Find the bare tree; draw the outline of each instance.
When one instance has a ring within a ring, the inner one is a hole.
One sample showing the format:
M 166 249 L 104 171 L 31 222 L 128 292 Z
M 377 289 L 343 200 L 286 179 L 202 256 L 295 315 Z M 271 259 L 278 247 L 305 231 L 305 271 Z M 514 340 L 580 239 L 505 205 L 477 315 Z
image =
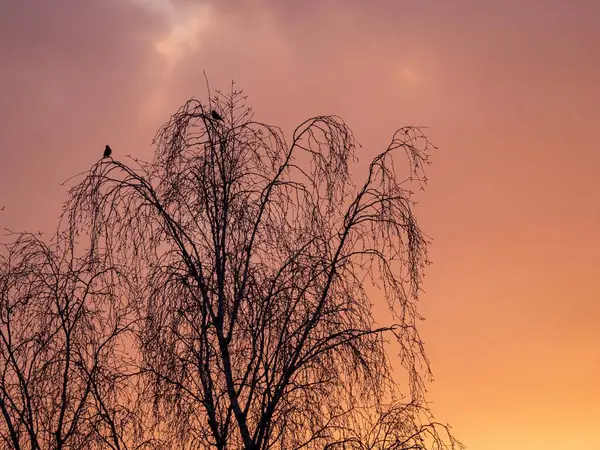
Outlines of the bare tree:
M 90 231 L 95 251 L 127 268 L 143 323 L 138 340 L 147 403 L 157 422 L 165 424 L 181 448 L 307 449 L 328 448 L 384 449 L 457 448 L 461 445 L 448 433 L 448 427 L 434 422 L 424 401 L 424 383 L 431 373 L 418 331 L 417 301 L 427 260 L 427 238 L 417 224 L 410 185 L 423 186 L 430 144 L 420 128 L 404 127 L 395 133 L 388 147 L 372 160 L 364 184 L 354 187 L 349 170 L 357 144 L 349 127 L 336 115 L 310 118 L 295 129 L 289 144 L 279 128 L 256 122 L 241 93 L 233 88 L 230 94 L 217 93 L 204 104 L 192 98 L 158 132 L 153 162 L 101 160 L 71 191 L 65 212 L 72 230 Z M 386 339 L 393 337 L 408 381 L 406 393 L 393 372 Z M 378 324 L 373 317 L 373 304 L 382 303 L 389 309 L 389 323 Z M 409 164 L 406 179 L 397 174 L 399 157 Z M 372 438 L 381 432 L 386 438 Z
M 100 260 L 75 255 L 74 235 L 58 234 L 53 242 L 46 244 L 39 235 L 20 233 L 10 244 L 4 245 L 0 257 L 0 448 L 20 450 L 106 448 L 121 450 L 135 447 L 131 445 L 144 428 L 125 399 L 133 392 L 127 374 L 133 367 L 127 354 L 127 335 L 132 332 L 130 307 L 123 300 L 123 283 L 116 268 L 103 265 Z

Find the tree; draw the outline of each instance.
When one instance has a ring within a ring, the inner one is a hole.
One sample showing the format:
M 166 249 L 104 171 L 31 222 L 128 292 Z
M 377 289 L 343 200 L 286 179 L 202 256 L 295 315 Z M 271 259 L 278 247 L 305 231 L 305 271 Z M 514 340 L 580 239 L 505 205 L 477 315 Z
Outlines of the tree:
M 10 244 L 3 245 L 0 262 L 0 448 L 21 450 L 103 448 L 122 450 L 130 448 L 131 438 L 142 438 L 143 427 L 127 400 L 132 391 L 126 372 L 133 367 L 127 356 L 124 343 L 131 332 L 130 307 L 121 299 L 123 282 L 119 277 L 118 270 L 86 256 L 76 256 L 73 236 L 61 233 L 48 245 L 37 235 L 20 232 Z
M 242 93 L 232 88 L 232 93 L 210 96 L 206 105 L 192 98 L 156 134 L 156 154 L 152 162 L 100 160 L 72 190 L 64 213 L 72 233 L 88 232 L 93 256 L 118 263 L 129 282 L 128 297 L 137 299 L 139 319 L 143 324 L 137 337 L 146 405 L 151 405 L 155 422 L 165 425 L 180 448 L 243 448 L 247 450 L 341 448 L 365 449 L 456 448 L 461 445 L 451 436 L 447 426 L 434 422 L 424 401 L 424 382 L 431 372 L 417 328 L 419 318 L 416 305 L 427 260 L 427 238 L 417 223 L 410 185 L 424 186 L 431 145 L 420 128 L 404 127 L 395 133 L 388 148 L 372 159 L 365 182 L 356 189 L 348 172 L 357 144 L 349 127 L 337 116 L 316 116 L 296 127 L 289 144 L 279 128 L 255 121 Z M 409 386 L 406 396 L 394 375 L 386 341 L 394 337 Z M 373 303 L 386 302 L 391 323 L 379 325 L 373 318 Z M 402 153 L 409 164 L 408 177 L 401 180 L 396 171 Z M 213 109 L 223 113 L 223 121 L 210 120 Z M 370 295 L 370 284 L 378 288 L 379 296 Z

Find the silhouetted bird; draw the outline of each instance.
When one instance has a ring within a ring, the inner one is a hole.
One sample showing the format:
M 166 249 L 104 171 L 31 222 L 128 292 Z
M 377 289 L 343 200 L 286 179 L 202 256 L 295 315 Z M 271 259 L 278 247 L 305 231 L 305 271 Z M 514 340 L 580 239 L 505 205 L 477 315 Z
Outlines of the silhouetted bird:
M 223 119 L 216 110 L 212 110 L 211 114 L 211 118 L 218 121 L 224 120 Z
M 103 158 L 106 158 L 110 156 L 112 152 L 112 150 L 109 145 L 106 145 L 105 148 L 103 156 Z

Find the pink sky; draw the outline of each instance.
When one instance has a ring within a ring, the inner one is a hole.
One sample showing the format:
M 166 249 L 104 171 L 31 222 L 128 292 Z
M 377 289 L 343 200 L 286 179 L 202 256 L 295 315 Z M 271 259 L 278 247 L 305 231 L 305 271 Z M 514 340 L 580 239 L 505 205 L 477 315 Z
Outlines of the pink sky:
M 434 240 L 421 310 L 427 318 L 422 328 L 436 378 L 429 391 L 433 409 L 439 420 L 450 422 L 468 448 L 482 450 L 568 449 L 593 450 L 600 448 L 600 281 L 600 144 L 600 2 L 594 0 L 550 1 L 300 0 L 14 0 L 0 5 L 0 182 L 0 227 L 51 231 L 67 193 L 61 182 L 95 163 L 109 142 L 117 159 L 127 154 L 150 159 L 152 138 L 159 125 L 190 96 L 204 97 L 204 68 L 214 88 L 228 89 L 232 78 L 247 93 L 258 118 L 291 131 L 293 125 L 314 114 L 336 114 L 345 118 L 363 145 L 359 155 L 364 164 L 385 145 L 395 129 L 407 123 L 430 126 L 430 137 L 439 148 L 429 172 L 430 184 L 418 207 L 424 227 Z

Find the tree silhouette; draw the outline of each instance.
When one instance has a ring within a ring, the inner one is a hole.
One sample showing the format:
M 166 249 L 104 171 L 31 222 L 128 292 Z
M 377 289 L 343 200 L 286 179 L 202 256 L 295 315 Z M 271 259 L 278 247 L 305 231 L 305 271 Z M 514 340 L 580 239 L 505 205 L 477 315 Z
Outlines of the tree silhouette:
M 157 150 L 153 162 L 133 161 L 131 165 L 116 161 L 96 165 L 71 191 L 64 215 L 71 234 L 85 233 L 91 240 L 89 258 L 116 263 L 128 281 L 126 298 L 136 299 L 140 329 L 137 335 L 143 402 L 155 421 L 167 430 L 174 446 L 182 448 L 307 449 L 339 448 L 374 449 L 458 448 L 460 444 L 450 435 L 448 427 L 434 422 L 424 399 L 424 381 L 431 375 L 417 327 L 419 318 L 416 305 L 427 260 L 427 237 L 419 227 L 413 209 L 411 183 L 423 187 L 430 144 L 420 128 L 406 127 L 396 131 L 388 148 L 372 159 L 364 184 L 354 187 L 348 170 L 357 145 L 350 129 L 338 116 L 317 116 L 298 125 L 288 143 L 279 128 L 256 122 L 240 91 L 232 89 L 231 94 L 218 93 L 205 104 L 190 99 L 160 130 L 156 137 Z M 405 393 L 393 371 L 386 340 L 394 337 L 409 385 Z M 210 124 L 212 110 L 225 111 L 232 120 L 219 128 Z M 373 303 L 389 309 L 389 323 L 377 324 L 373 316 Z M 397 176 L 398 158 L 404 156 L 408 164 L 407 178 Z
M 0 448 L 21 450 L 101 448 L 119 450 L 131 449 L 133 440 L 137 439 L 136 448 L 149 447 L 152 441 L 144 439 L 144 427 L 130 402 L 133 391 L 128 372 L 135 367 L 127 356 L 123 341 L 131 331 L 131 310 L 121 299 L 122 291 L 117 269 L 99 264 L 96 260 L 75 256 L 72 236 L 60 235 L 49 245 L 37 235 L 21 233 L 9 244 L 4 245 L 0 257 Z

